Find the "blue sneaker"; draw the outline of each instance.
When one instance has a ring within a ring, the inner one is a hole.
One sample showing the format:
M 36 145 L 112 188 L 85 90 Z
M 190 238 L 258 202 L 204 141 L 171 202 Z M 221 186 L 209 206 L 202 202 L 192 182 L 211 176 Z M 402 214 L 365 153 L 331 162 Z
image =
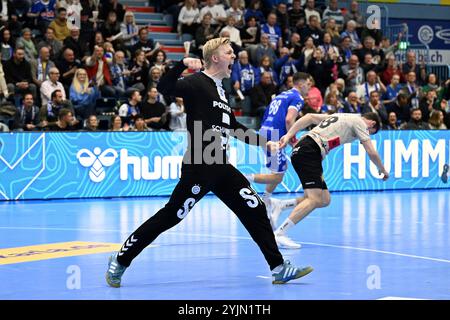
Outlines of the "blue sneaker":
M 108 269 L 106 273 L 106 282 L 107 282 L 109 286 L 117 288 L 120 287 L 121 282 L 121 278 L 123 274 L 127 268 L 119 264 L 117 260 L 117 253 L 114 254 L 109 257 Z
M 278 272 L 273 272 L 272 275 L 272 283 L 275 284 L 284 284 L 289 281 L 295 279 L 297 279 L 306 275 L 313 271 L 313 268 L 309 266 L 305 267 L 296 267 L 292 265 L 291 265 L 290 261 L 286 260 L 287 261 L 284 261 L 282 270 Z

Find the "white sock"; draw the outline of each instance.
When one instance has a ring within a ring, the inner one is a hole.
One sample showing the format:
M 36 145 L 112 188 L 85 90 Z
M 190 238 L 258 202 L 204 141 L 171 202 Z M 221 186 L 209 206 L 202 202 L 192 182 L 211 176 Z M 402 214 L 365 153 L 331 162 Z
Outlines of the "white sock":
M 262 197 L 263 200 L 267 207 L 268 206 L 271 204 L 271 199 L 272 193 L 269 193 L 265 191 Z
M 282 208 L 285 209 L 295 207 L 297 204 L 297 200 L 295 199 L 290 199 L 288 200 L 283 200 L 282 203 Z
M 276 235 L 285 235 L 285 234 L 291 227 L 295 226 L 295 225 L 288 217 L 278 228 L 275 232 Z
M 277 273 L 279 273 L 283 268 L 283 264 L 282 264 L 278 266 L 273 269 L 272 272 Z
M 250 182 L 254 182 L 255 175 L 253 174 L 246 174 L 244 175 L 246 179 Z

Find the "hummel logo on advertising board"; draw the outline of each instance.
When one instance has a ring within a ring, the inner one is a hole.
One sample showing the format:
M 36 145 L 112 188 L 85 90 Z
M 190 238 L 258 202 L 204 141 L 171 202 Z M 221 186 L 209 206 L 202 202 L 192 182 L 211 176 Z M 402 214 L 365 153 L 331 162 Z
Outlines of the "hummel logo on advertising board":
M 115 161 L 118 156 L 117 152 L 113 149 L 109 148 L 102 152 L 100 148 L 96 146 L 93 153 L 87 149 L 83 149 L 79 150 L 77 154 L 77 158 L 82 166 L 86 167 L 90 167 L 89 175 L 90 179 L 94 182 L 99 182 L 103 181 L 106 175 L 105 172 L 104 167 L 108 167 L 113 165 Z

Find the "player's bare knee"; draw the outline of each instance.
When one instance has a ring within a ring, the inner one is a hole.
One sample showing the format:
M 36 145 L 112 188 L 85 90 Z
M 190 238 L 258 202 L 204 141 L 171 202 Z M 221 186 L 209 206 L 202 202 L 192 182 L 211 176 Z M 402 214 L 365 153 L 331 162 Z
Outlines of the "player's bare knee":
M 285 174 L 273 174 L 273 183 L 277 183 L 278 184 L 282 182 L 284 175 Z

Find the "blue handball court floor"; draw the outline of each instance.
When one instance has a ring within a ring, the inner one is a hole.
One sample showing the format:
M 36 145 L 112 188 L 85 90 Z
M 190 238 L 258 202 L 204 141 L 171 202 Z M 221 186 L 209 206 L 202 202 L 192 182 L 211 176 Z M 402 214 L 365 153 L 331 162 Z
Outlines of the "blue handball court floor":
M 281 250 L 284 256 L 297 264 L 314 266 L 314 273 L 285 285 L 272 285 L 270 272 L 261 253 L 232 212 L 213 196 L 208 196 L 198 203 L 181 223 L 161 236 L 138 256 L 124 275 L 121 289 L 109 288 L 104 279 L 109 255 L 120 247 L 129 234 L 165 204 L 168 198 L 147 198 L 0 202 L 0 299 L 117 300 L 122 299 L 223 300 L 384 299 L 450 299 L 450 208 L 448 191 L 430 191 L 423 190 L 370 193 L 333 193 L 331 206 L 315 211 L 290 231 L 291 238 L 303 244 L 301 250 Z M 289 211 L 283 211 L 279 223 L 287 217 Z M 276 197 L 285 198 L 293 196 L 284 194 Z

